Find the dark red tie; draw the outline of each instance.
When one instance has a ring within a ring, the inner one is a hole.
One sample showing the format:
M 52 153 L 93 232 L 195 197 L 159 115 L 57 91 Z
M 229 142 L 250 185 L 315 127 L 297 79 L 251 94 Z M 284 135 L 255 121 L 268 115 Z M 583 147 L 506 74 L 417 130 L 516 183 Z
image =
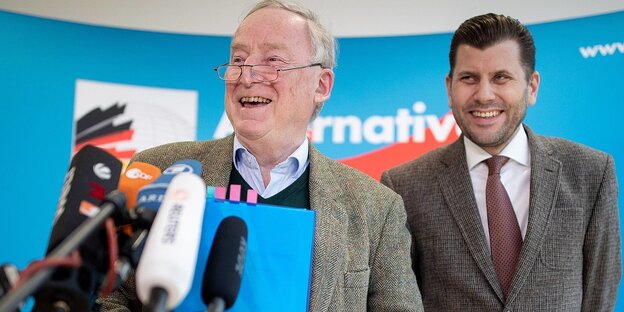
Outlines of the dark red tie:
M 522 238 L 518 221 L 509 197 L 500 179 L 500 168 L 510 159 L 503 156 L 494 156 L 486 160 L 489 172 L 486 187 L 486 199 L 488 223 L 491 247 L 492 258 L 496 273 L 505 298 L 506 298 L 514 275 L 517 262 L 522 245 Z

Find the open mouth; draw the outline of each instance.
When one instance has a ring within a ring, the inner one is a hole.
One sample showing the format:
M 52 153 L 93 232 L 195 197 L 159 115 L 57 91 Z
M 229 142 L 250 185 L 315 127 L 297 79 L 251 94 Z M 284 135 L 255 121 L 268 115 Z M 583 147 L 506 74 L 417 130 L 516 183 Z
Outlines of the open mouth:
M 244 107 L 249 107 L 261 105 L 268 104 L 272 102 L 272 100 L 266 98 L 255 96 L 253 97 L 242 97 L 239 101 L 240 104 Z
M 501 114 L 503 112 L 499 110 L 495 110 L 497 111 L 489 111 L 485 112 L 481 111 L 475 111 L 471 112 L 471 115 L 475 116 L 473 117 L 486 118 L 492 118 L 497 116 Z

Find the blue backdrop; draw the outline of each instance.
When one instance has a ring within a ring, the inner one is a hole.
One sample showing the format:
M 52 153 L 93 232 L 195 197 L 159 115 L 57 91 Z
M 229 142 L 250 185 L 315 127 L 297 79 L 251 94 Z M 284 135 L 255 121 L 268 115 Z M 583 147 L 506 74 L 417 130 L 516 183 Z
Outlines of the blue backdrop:
M 123 84 L 191 90 L 199 92 L 197 139 L 212 139 L 223 110 L 223 85 L 211 68 L 228 60 L 230 37 L 171 34 L 96 27 L 0 12 L 0 123 L 5 151 L 0 155 L 0 162 L 6 165 L 0 189 L 3 200 L 0 222 L 0 263 L 11 262 L 21 268 L 44 254 L 56 205 L 72 151 L 73 108 L 76 79 L 82 79 Z M 334 92 L 318 119 L 325 125 L 316 124 L 314 140 L 321 151 L 336 159 L 352 159 L 380 152 L 397 143 L 396 132 L 389 141 L 380 137 L 386 127 L 395 127 L 393 119 L 402 109 L 415 118 L 441 117 L 449 112 L 443 80 L 449 68 L 447 56 L 451 33 L 428 35 L 339 39 L 340 50 Z M 537 69 L 541 74 L 541 84 L 537 104 L 529 109 L 526 121 L 539 134 L 564 137 L 610 153 L 615 157 L 619 181 L 624 181 L 624 146 L 618 121 L 624 114 L 623 90 L 624 42 L 621 35 L 624 28 L 624 11 L 597 16 L 531 25 L 537 48 Z M 363 127 L 343 128 L 334 121 L 348 118 Z M 624 299 L 620 294 L 618 308 L 624 308 Z M 415 149 L 427 147 L 415 144 Z

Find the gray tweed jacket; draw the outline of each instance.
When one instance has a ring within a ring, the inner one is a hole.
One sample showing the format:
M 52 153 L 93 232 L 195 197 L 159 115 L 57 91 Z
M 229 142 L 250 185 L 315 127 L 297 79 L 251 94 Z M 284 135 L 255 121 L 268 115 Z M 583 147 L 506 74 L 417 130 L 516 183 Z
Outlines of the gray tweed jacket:
M 309 184 L 311 208 L 316 212 L 316 223 L 313 258 L 312 278 L 308 311 L 423 311 L 420 295 L 414 274 L 410 266 L 411 261 L 409 251 L 410 239 L 406 224 L 406 216 L 401 197 L 363 173 L 323 156 L 318 150 L 310 145 L 310 173 Z M 153 164 L 163 169 L 182 159 L 194 159 L 203 163 L 202 176 L 206 184 L 216 186 L 228 185 L 232 162 L 233 135 L 223 139 L 211 141 L 174 143 L 143 151 L 132 159 Z M 101 300 L 103 311 L 139 311 L 141 306 L 136 297 L 133 277 L 110 296 Z
M 505 303 L 494 270 L 481 223 L 467 166 L 463 138 L 449 145 L 433 151 L 415 160 L 383 173 L 382 182 L 401 194 L 405 202 L 413 243 L 412 248 L 413 268 L 416 274 L 426 311 L 563 311 L 613 311 L 621 274 L 621 250 L 617 187 L 613 158 L 609 155 L 565 140 L 538 136 L 525 127 L 529 141 L 531 157 L 530 198 L 528 226 L 515 276 Z

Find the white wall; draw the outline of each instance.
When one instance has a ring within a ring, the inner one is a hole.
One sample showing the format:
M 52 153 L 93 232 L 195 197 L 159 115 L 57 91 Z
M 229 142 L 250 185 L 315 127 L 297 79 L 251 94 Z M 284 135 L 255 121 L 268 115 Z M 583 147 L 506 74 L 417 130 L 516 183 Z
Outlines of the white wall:
M 536 0 L 514 1 L 488 0 L 471 1 L 449 0 L 390 0 L 384 1 L 362 0 L 303 0 L 302 3 L 318 12 L 324 22 L 337 37 L 368 36 L 449 32 L 453 30 L 468 17 L 489 12 L 503 13 L 514 16 L 526 24 L 599 14 L 608 12 L 624 10 L 624 0 Z M 256 1 L 250 0 L 184 0 L 178 1 L 160 0 L 0 0 L 0 9 L 13 12 L 98 25 L 135 29 L 195 34 L 231 35 L 242 16 Z

